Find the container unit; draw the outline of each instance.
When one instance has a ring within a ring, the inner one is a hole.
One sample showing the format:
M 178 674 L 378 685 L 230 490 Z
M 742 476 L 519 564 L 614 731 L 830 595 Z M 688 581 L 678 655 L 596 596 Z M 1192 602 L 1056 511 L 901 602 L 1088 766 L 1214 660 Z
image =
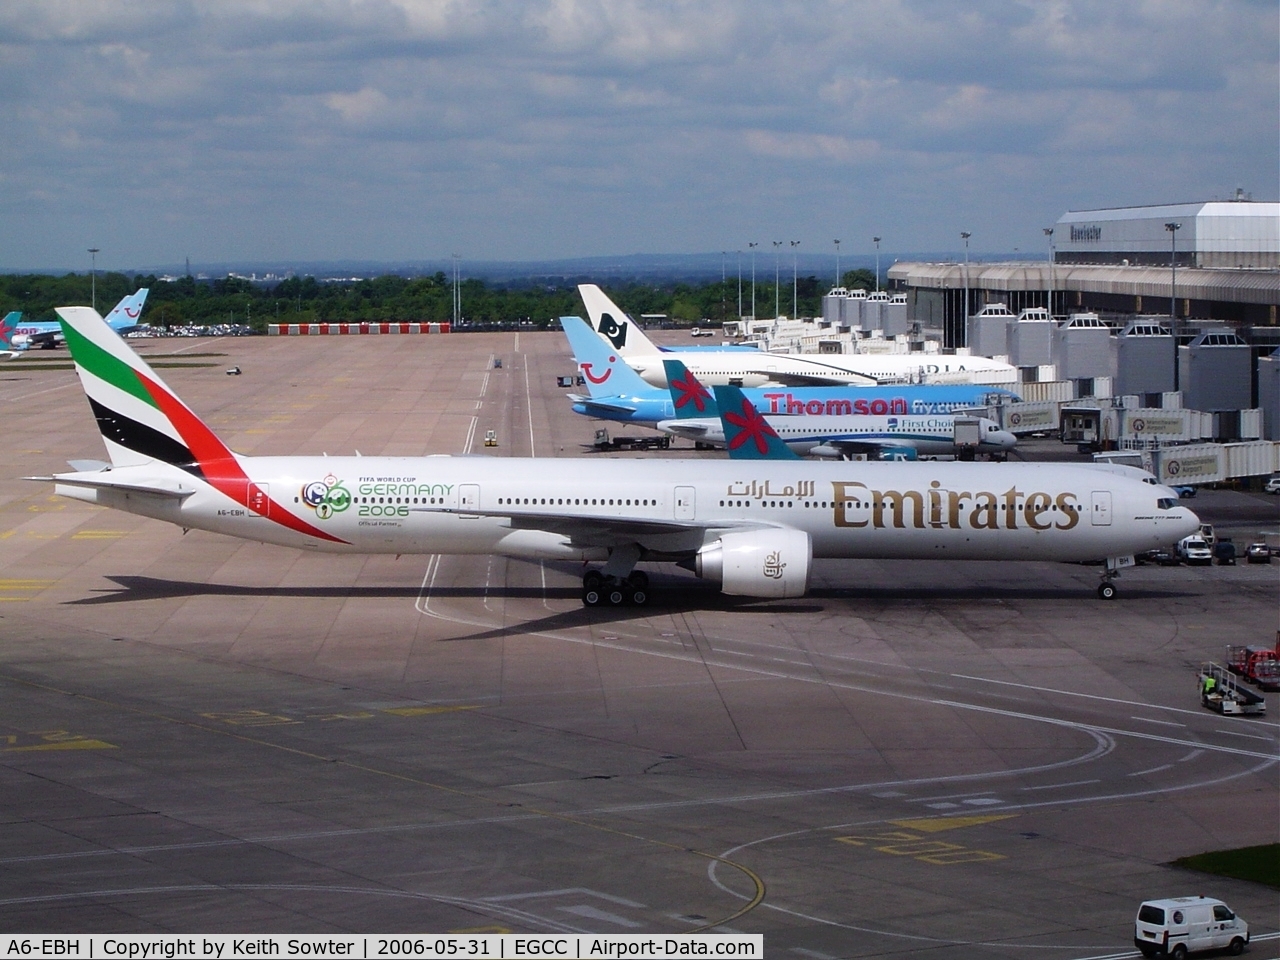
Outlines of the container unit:
M 881 304 L 881 317 L 886 337 L 904 335 L 910 333 L 910 322 L 908 318 L 908 307 L 906 295 L 893 295 L 888 301 Z
M 845 287 L 835 287 L 822 297 L 822 315 L 824 322 L 830 325 L 839 325 L 841 321 L 841 309 L 842 301 L 849 295 Z
M 1088 379 L 1111 376 L 1111 329 L 1094 313 L 1072 314 L 1066 322 L 1053 329 L 1053 363 L 1058 366 L 1059 376 L 1065 379 Z
M 1233 331 L 1217 330 L 1202 333 L 1185 346 L 1179 348 L 1179 378 L 1186 405 L 1194 409 L 1212 411 L 1245 409 L 1252 406 L 1251 387 L 1252 359 L 1249 345 Z
M 1175 360 L 1173 339 L 1167 327 L 1149 318 L 1140 317 L 1128 324 L 1110 343 L 1113 354 L 1113 366 L 1117 393 L 1127 394 L 1164 393 L 1173 389 Z
M 1017 318 L 1004 303 L 994 303 L 986 305 L 975 314 L 968 316 L 966 323 L 966 342 L 971 354 L 986 357 L 1005 356 L 1009 355 L 1009 341 L 1008 328 Z
M 1039 366 L 1053 363 L 1052 350 L 1052 333 L 1053 325 L 1046 317 L 1043 319 L 1026 316 L 1012 323 L 1009 328 L 1009 351 L 1010 363 L 1019 367 Z

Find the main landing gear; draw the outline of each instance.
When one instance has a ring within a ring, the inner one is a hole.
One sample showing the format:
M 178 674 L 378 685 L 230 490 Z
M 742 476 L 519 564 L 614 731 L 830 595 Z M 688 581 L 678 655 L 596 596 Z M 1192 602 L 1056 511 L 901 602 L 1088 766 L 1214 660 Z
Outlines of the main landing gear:
M 589 607 L 605 605 L 612 606 L 621 606 L 625 604 L 644 606 L 649 602 L 649 578 L 644 572 L 634 570 L 624 577 L 606 576 L 602 571 L 591 569 L 583 576 L 583 605 Z

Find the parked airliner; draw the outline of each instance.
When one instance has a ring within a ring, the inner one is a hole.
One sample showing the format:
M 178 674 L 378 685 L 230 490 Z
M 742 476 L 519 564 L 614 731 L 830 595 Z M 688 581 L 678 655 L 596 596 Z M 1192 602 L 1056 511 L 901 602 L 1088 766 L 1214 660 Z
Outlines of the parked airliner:
M 21 313 L 17 313 L 8 333 L 8 346 L 17 351 L 25 351 L 33 348 L 52 349 L 62 344 L 63 337 L 59 321 L 21 321 Z M 111 328 L 121 334 L 132 331 L 139 326 L 139 319 L 148 294 L 148 288 L 141 288 L 122 299 L 104 319 Z M 6 327 L 10 318 L 14 318 L 14 313 L 6 317 Z
M 192 528 L 291 547 L 352 553 L 494 554 L 517 558 L 605 561 L 584 575 L 584 604 L 647 603 L 648 577 L 633 568 L 641 560 L 675 561 L 719 582 L 726 594 L 766 598 L 804 595 L 815 558 L 1106 560 L 1108 573 L 1128 563 L 1135 552 L 1167 545 L 1199 529 L 1199 519 L 1167 488 L 1103 470 L 1056 464 L 794 462 L 586 458 L 244 456 L 233 453 L 90 307 L 58 309 L 66 341 L 111 460 L 49 477 L 56 494 Z M 1109 576 L 1099 589 L 1108 599 L 1116 593 Z
M 963 426 L 976 434 L 976 446 L 960 451 L 956 444 L 956 416 L 948 414 L 906 415 L 866 415 L 854 414 L 799 416 L 776 414 L 765 416 L 770 426 L 790 450 L 798 454 L 834 458 L 850 458 L 857 454 L 879 459 L 917 459 L 918 455 L 954 456 L 962 452 L 971 459 L 974 452 L 1003 458 L 1016 444 L 1016 437 L 986 417 L 962 417 Z M 730 386 L 716 387 L 714 397 L 678 359 L 664 361 L 677 418 L 658 422 L 657 429 L 670 435 L 724 448 L 726 437 L 718 405 L 719 391 L 739 389 Z M 705 397 L 703 416 L 694 403 L 679 402 L 690 395 Z
M 708 386 L 727 384 L 750 387 L 768 384 L 791 385 L 826 385 L 855 383 L 926 382 L 933 376 L 964 376 L 974 383 L 1016 384 L 1018 369 L 1002 361 L 976 356 L 937 354 L 778 354 L 738 349 L 718 350 L 711 348 L 661 350 L 647 338 L 641 328 L 595 284 L 582 284 L 578 286 L 593 329 L 646 381 L 658 387 L 667 385 L 661 360 L 679 358 Z
M 942 414 L 1005 402 L 1017 402 L 1019 396 L 1003 388 L 983 385 L 908 384 L 893 386 L 782 387 L 746 389 L 746 395 L 763 413 L 802 416 L 849 414 L 885 415 L 909 414 L 916 415 Z M 706 388 L 679 390 L 674 402 L 669 391 L 648 384 L 620 358 L 620 354 L 594 333 L 588 323 L 577 317 L 561 317 L 561 324 L 587 387 L 587 395 L 569 394 L 575 412 L 594 418 L 648 425 L 679 416 L 686 409 L 709 414 L 704 403 L 712 398 Z

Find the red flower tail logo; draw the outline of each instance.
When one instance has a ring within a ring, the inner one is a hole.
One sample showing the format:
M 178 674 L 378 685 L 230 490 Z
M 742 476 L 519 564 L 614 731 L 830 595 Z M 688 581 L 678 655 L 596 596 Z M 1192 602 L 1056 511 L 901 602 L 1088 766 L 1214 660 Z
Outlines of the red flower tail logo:
M 743 446 L 749 441 L 754 441 L 758 453 L 763 456 L 768 452 L 768 438 L 773 435 L 772 429 L 764 418 L 749 401 L 744 399 L 741 415 L 729 412 L 724 415 L 725 421 L 739 428 L 740 432 L 728 441 L 728 449 L 737 449 Z
M 679 394 L 675 401 L 675 408 L 680 409 L 691 403 L 699 413 L 706 412 L 706 400 L 710 398 L 710 393 L 704 385 L 690 374 L 686 380 L 673 380 L 672 385 Z

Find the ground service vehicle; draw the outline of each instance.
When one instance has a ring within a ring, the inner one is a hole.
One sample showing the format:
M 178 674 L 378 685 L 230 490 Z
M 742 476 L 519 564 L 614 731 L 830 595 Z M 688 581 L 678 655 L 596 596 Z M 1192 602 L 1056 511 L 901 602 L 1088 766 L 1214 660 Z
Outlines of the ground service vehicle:
M 1196 533 L 1179 541 L 1177 551 L 1182 560 L 1189 565 L 1210 565 L 1212 561 L 1212 552 L 1210 547 L 1203 537 Z
M 1213 549 L 1213 554 L 1219 565 L 1236 565 L 1236 549 L 1234 544 L 1230 539 L 1222 538 L 1215 543 Z
M 659 436 L 635 437 L 626 436 L 618 437 L 611 437 L 605 428 L 596 429 L 593 445 L 596 450 L 637 450 L 666 449 L 670 448 L 671 437 L 667 435 Z
M 1280 650 L 1260 646 L 1228 645 L 1226 649 L 1227 668 L 1233 673 L 1265 690 L 1280 690 Z
M 1257 563 L 1271 563 L 1271 551 L 1269 546 L 1264 542 L 1259 541 L 1249 544 L 1246 552 L 1248 563 L 1252 564 Z
M 1264 487 L 1264 492 L 1275 495 L 1276 494 L 1280 494 L 1280 475 L 1274 475 L 1268 479 Z
M 1141 904 L 1135 922 L 1134 944 L 1146 958 L 1163 957 L 1185 958 L 1190 952 L 1226 948 L 1232 956 L 1242 953 L 1249 940 L 1248 924 L 1234 914 L 1221 900 L 1199 896 L 1146 901 Z
M 1208 662 L 1201 665 L 1198 680 L 1203 706 L 1227 716 L 1252 715 L 1263 715 L 1266 711 L 1264 698 L 1246 687 L 1226 668 L 1216 663 Z

